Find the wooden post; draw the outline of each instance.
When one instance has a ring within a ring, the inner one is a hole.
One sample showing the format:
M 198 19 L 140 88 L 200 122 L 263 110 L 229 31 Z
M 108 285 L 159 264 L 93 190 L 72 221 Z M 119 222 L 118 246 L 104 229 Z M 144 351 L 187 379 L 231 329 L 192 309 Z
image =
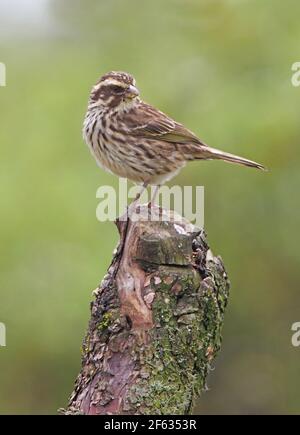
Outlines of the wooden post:
M 213 256 L 209 249 L 204 232 L 173 212 L 155 209 L 156 220 L 147 220 L 149 209 L 141 205 L 138 221 L 128 223 L 126 243 L 123 255 L 116 254 L 107 274 L 94 293 L 95 299 L 91 306 L 91 318 L 82 351 L 82 368 L 78 377 L 65 414 L 105 415 L 136 414 L 169 415 L 192 414 L 194 401 L 206 387 L 206 378 L 214 358 L 220 347 L 222 326 L 229 293 L 229 283 L 221 258 Z M 125 222 L 118 222 L 119 232 L 124 231 Z M 159 219 L 161 215 L 170 217 L 170 222 Z

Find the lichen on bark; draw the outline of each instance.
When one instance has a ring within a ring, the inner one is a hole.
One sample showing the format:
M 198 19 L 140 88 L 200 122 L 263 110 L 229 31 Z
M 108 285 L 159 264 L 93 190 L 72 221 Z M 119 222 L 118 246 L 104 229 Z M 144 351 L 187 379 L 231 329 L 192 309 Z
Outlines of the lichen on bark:
M 206 380 L 211 364 L 221 345 L 221 333 L 229 291 L 229 283 L 221 258 L 213 256 L 208 246 L 204 232 L 174 213 L 162 211 L 170 217 L 169 222 L 147 220 L 148 209 L 142 206 L 139 219 L 129 224 L 124 254 L 114 258 L 108 274 L 94 293 L 95 299 L 91 306 L 91 319 L 82 350 L 82 367 L 65 414 L 141 414 L 164 415 L 191 414 L 195 400 L 206 387 Z

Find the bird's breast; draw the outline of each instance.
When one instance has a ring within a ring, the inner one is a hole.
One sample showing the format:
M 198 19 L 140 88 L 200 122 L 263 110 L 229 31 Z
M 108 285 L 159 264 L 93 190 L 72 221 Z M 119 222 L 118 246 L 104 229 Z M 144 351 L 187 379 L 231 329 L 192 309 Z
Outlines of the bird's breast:
M 160 140 L 138 137 L 131 135 L 126 127 L 118 117 L 99 112 L 95 114 L 91 113 L 85 119 L 83 132 L 84 138 L 97 162 L 104 169 L 117 175 L 139 183 L 147 182 L 150 184 L 158 184 L 166 179 L 172 178 L 184 164 L 182 157 L 179 160 L 173 144 L 168 144 Z

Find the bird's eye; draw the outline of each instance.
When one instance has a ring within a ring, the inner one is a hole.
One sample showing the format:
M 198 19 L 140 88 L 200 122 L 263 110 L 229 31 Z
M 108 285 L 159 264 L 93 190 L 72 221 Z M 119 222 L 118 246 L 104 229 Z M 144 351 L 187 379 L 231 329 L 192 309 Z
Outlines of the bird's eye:
M 112 84 L 111 89 L 114 93 L 122 93 L 124 90 L 122 86 L 117 85 L 113 85 Z

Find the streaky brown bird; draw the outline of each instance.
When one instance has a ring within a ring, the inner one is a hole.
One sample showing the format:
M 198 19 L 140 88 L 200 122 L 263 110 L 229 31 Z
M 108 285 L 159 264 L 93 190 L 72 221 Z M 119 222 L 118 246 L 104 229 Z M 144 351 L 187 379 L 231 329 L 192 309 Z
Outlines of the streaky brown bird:
M 199 160 L 221 160 L 259 169 L 266 169 L 261 164 L 208 146 L 203 142 L 191 131 L 162 112 L 141 100 L 135 80 L 129 73 L 112 71 L 102 76 L 92 89 L 84 122 L 83 136 L 98 164 L 106 170 L 140 184 L 145 188 L 149 185 L 159 186 L 172 178 L 185 166 L 188 161 Z

